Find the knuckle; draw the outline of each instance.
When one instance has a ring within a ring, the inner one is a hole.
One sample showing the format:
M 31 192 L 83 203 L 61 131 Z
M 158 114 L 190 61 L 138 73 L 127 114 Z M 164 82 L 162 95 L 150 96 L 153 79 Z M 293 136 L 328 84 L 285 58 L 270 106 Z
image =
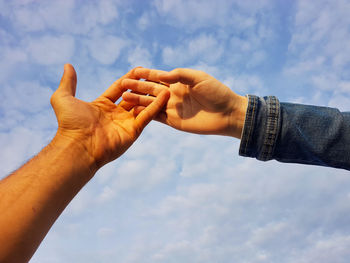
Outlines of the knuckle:
M 139 78 L 137 77 L 138 73 L 137 70 L 143 68 L 140 66 L 136 67 L 133 68 L 133 69 L 129 71 L 129 77 L 133 78 L 137 78 L 135 79 Z
M 51 97 L 50 100 L 50 104 L 53 106 L 55 106 L 57 102 L 58 98 L 57 92 L 54 92 Z
M 172 71 L 176 74 L 181 74 L 184 70 L 184 68 L 177 68 Z
M 137 69 L 140 67 L 134 67 L 131 71 L 130 69 L 130 74 L 133 75 L 135 74 L 136 70 Z

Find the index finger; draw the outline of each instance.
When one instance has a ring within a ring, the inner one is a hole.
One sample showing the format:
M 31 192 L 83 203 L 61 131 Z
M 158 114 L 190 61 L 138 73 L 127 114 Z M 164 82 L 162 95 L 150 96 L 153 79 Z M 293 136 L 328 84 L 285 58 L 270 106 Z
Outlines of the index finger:
M 114 103 L 120 98 L 122 94 L 125 90 L 121 84 L 122 80 L 127 78 L 132 79 L 139 79 L 135 76 L 135 72 L 137 68 L 138 70 L 140 67 L 130 70 L 127 74 L 126 74 L 114 82 L 108 89 L 104 91 L 100 97 L 104 97 L 110 100 Z

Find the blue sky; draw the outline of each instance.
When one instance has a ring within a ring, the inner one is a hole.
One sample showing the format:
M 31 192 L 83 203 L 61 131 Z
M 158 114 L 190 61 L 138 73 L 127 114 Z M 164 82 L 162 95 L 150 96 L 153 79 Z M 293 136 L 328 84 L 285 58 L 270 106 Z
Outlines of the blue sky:
M 0 177 L 4 176 L 18 167 L 35 154 L 54 136 L 57 126 L 54 114 L 49 104 L 50 96 L 57 87 L 63 70 L 63 64 L 69 62 L 75 66 L 78 74 L 77 97 L 90 101 L 135 65 L 170 70 L 177 67 L 189 67 L 206 71 L 240 94 L 275 95 L 282 101 L 337 107 L 345 111 L 350 109 L 350 2 L 345 0 L 311 1 L 195 0 L 67 1 L 0 0 Z M 153 121 L 145 130 L 137 142 L 119 159 L 105 166 L 69 205 L 45 239 L 31 262 L 274 262 L 350 262 L 350 177 L 348 172 L 336 169 L 270 162 L 262 162 L 238 156 L 239 141 L 233 138 L 214 136 L 202 136 L 182 133 Z

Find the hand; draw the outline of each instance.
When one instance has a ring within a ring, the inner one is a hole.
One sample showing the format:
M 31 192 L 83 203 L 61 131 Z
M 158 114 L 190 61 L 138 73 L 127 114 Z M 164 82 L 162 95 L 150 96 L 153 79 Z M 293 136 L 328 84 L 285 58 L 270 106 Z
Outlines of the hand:
M 203 134 L 214 134 L 232 136 L 237 138 L 241 138 L 241 134 L 244 123 L 247 104 L 247 98 L 237 95 L 229 88 L 219 81 L 204 72 L 190 69 L 176 69 L 170 72 L 139 68 L 134 71 L 134 78 L 143 79 L 147 81 L 140 81 L 129 79 L 122 80 L 122 86 L 126 89 L 131 89 L 134 93 L 126 92 L 122 96 L 125 101 L 133 105 L 139 105 L 135 107 L 136 112 L 142 109 L 154 101 L 156 96 L 164 90 L 170 90 L 170 98 L 164 111 L 160 112 L 156 119 L 177 129 L 189 132 Z M 146 96 L 140 94 L 148 94 L 153 96 Z
M 117 158 L 127 150 L 137 138 L 148 123 L 155 117 L 165 104 L 169 97 L 169 92 L 165 90 L 159 93 L 157 97 L 145 108 L 141 111 L 136 112 L 132 109 L 126 110 L 115 103 L 121 96 L 124 90 L 121 85 L 122 79 L 129 78 L 134 78 L 134 69 L 115 82 L 99 97 L 91 103 L 85 102 L 75 98 L 76 85 L 77 81 L 76 73 L 72 65 L 66 64 L 64 68 L 64 73 L 59 87 L 52 96 L 51 103 L 55 112 L 58 122 L 58 129 L 56 137 L 71 140 L 81 147 L 83 147 L 97 169 L 109 162 Z

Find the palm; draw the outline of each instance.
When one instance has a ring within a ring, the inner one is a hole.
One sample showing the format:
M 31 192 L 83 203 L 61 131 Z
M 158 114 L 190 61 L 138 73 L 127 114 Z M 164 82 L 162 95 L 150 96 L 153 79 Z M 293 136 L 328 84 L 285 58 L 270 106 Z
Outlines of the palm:
M 58 135 L 72 140 L 82 146 L 88 153 L 98 167 L 117 158 L 126 151 L 137 138 L 147 124 L 161 109 L 168 99 L 169 93 L 168 91 L 163 92 L 156 98 L 154 102 L 147 107 L 141 113 L 136 114 L 133 109 L 126 110 L 122 106 L 114 104 L 122 94 L 121 80 L 128 77 L 132 77 L 133 70 L 120 79 L 115 82 L 99 97 L 95 101 L 88 103 L 75 98 L 76 82 L 76 74 L 74 68 L 70 65 L 66 65 L 64 74 L 59 87 L 50 100 L 55 111 L 58 122 Z
M 221 121 L 223 115 L 230 114 L 231 91 L 222 84 L 223 88 L 217 88 L 218 84 L 211 79 L 207 79 L 193 86 L 180 83 L 171 84 L 170 89 L 171 95 L 166 108 L 166 119 L 162 121 L 173 127 L 184 131 L 207 134 L 214 133 L 224 128 L 225 122 Z
M 59 132 L 63 135 L 77 139 L 86 138 L 88 144 L 92 146 L 88 148 L 90 152 L 89 153 L 98 163 L 100 159 L 107 162 L 117 158 L 128 149 L 138 135 L 135 125 L 135 119 L 134 115 L 107 99 L 100 98 L 91 103 L 84 102 L 73 97 L 71 97 L 62 102 L 62 109 L 58 117 L 59 127 Z

